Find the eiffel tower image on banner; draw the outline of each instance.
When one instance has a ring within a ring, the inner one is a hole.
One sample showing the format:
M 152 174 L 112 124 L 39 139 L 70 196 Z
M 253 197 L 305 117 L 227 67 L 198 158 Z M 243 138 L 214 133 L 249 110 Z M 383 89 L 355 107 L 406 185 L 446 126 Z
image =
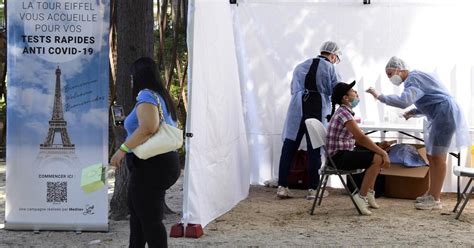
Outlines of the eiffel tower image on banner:
M 44 141 L 40 146 L 40 150 L 38 158 L 40 164 L 46 164 L 58 162 L 61 163 L 65 163 L 69 165 L 78 163 L 78 160 L 75 151 L 75 145 L 71 143 L 67 129 L 67 123 L 64 118 L 61 93 L 61 71 L 59 65 L 55 71 L 56 77 L 55 91 L 54 98 L 54 102 L 52 116 L 49 122 L 49 126 L 48 133 Z M 61 144 L 54 143 L 56 134 L 61 136 Z

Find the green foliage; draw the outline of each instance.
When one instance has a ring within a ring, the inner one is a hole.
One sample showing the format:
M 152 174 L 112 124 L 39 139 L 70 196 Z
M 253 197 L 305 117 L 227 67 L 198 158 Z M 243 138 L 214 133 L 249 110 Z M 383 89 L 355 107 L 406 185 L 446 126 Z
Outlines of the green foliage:
M 178 102 L 175 100 L 182 99 L 181 92 L 182 89 L 186 94 L 187 92 L 186 80 L 183 85 L 184 90 L 180 86 L 179 76 L 184 77 L 187 65 L 188 54 L 187 52 L 185 19 L 181 18 L 177 27 L 173 25 L 173 19 L 171 13 L 171 3 L 170 3 L 166 14 L 167 18 L 166 28 L 163 39 L 163 56 L 160 71 L 162 80 L 164 80 L 170 75 L 165 75 L 165 67 L 168 71 L 170 67 L 174 67 L 171 77 L 170 93 L 173 98 L 178 105 L 178 123 L 179 127 L 184 129 L 186 117 L 186 112 L 182 100 Z M 160 45 L 160 30 L 156 29 L 154 33 L 155 49 L 154 53 L 158 57 L 160 53 L 159 51 Z M 179 72 L 177 68 L 174 66 L 176 62 L 173 58 L 173 50 L 176 43 L 176 49 L 177 59 L 180 65 Z M 184 166 L 185 154 L 185 149 L 179 149 L 179 155 L 182 166 Z M 177 31 L 177 40 L 175 37 L 175 31 Z M 156 59 L 160 64 L 159 58 L 155 58 Z M 154 27 L 159 28 L 159 24 Z M 159 20 L 159 16 L 155 19 Z
M 173 59 L 173 50 L 174 44 L 176 41 L 177 57 L 180 64 L 180 72 L 181 76 L 184 76 L 184 72 L 187 65 L 187 61 L 188 57 L 186 39 L 186 25 L 185 27 L 186 20 L 183 19 L 179 21 L 178 27 L 173 26 L 173 19 L 171 15 L 171 4 L 169 4 L 167 14 L 166 12 L 167 18 L 166 29 L 164 35 L 163 45 L 164 49 L 163 60 L 164 67 L 169 68 L 174 67 L 171 75 L 172 81 L 171 79 L 170 93 L 175 100 L 180 98 L 181 91 L 178 73 L 178 70 L 174 66 L 175 61 Z M 159 54 L 160 40 L 160 30 L 157 28 L 154 32 L 155 48 L 155 54 Z M 186 112 L 181 102 L 178 107 L 180 126 L 183 126 L 182 120 L 185 120 L 185 116 Z M 160 68 L 161 78 L 166 79 L 168 75 L 165 75 L 165 68 Z M 174 34 L 177 27 L 178 39 L 175 39 Z M 186 81 L 183 86 L 186 93 Z M 159 28 L 159 24 L 155 27 Z
M 178 59 L 181 64 L 181 72 L 183 72 L 184 68 L 187 63 L 187 55 L 186 32 L 185 28 L 181 25 L 178 29 L 177 51 Z M 171 67 L 171 63 L 175 62 L 170 60 L 172 60 L 172 52 L 174 40 L 173 34 L 174 30 L 170 20 L 164 36 L 164 58 L 165 64 L 167 68 Z M 154 34 L 155 38 L 154 39 L 156 43 L 154 47 L 157 50 L 159 47 L 160 38 L 159 40 L 159 30 L 155 30 Z M 179 84 L 177 75 L 177 71 L 173 71 L 173 84 Z M 161 67 L 162 78 L 165 78 L 164 71 Z M 158 54 L 159 51 L 155 51 L 155 54 Z

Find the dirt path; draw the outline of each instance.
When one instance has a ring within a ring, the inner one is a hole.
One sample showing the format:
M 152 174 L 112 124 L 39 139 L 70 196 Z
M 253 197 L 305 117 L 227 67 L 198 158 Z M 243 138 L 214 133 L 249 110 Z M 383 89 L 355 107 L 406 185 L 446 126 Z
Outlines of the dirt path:
M 358 216 L 347 195 L 338 189 L 330 189 L 330 196 L 324 199 L 322 205 L 313 216 L 307 214 L 312 203 L 304 199 L 305 191 L 294 189 L 295 198 L 284 200 L 275 199 L 275 189 L 252 185 L 249 197 L 231 211 L 209 224 L 204 230 L 205 235 L 199 239 L 179 238 L 169 238 L 169 247 L 228 247 L 243 246 L 264 247 L 315 246 L 393 246 L 441 246 L 474 247 L 474 199 L 465 209 L 459 221 L 454 219 L 454 215 L 450 212 L 455 204 L 455 194 L 445 194 L 441 197 L 445 208 L 440 211 L 420 211 L 413 209 L 413 201 L 387 198 L 378 198 L 381 209 L 373 211 L 373 216 Z M 8 231 L 0 228 L 0 247 L 128 247 L 128 221 L 110 221 L 110 231 L 106 233 L 86 232 L 78 235 L 72 232 L 43 231 L 38 234 L 27 231 Z M 168 192 L 167 201 L 173 210 L 180 212 L 182 200 L 182 179 Z M 0 223 L 3 228 L 5 200 L 5 165 L 0 163 Z M 180 215 L 167 215 L 165 222 L 168 229 L 180 220 Z

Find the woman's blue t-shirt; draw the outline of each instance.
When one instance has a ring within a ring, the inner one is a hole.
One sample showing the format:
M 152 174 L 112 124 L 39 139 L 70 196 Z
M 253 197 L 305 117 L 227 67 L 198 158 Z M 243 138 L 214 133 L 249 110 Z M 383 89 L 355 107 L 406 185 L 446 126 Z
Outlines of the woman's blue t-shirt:
M 138 106 L 142 103 L 149 103 L 158 106 L 157 101 L 155 96 L 151 90 L 147 89 L 140 91 L 136 99 L 137 102 L 134 108 L 126 118 L 124 122 L 124 126 L 127 132 L 127 138 L 137 129 L 139 125 L 136 110 Z M 168 125 L 176 126 L 176 125 L 167 109 L 167 107 L 164 100 L 159 94 L 155 92 L 156 96 L 160 99 L 160 103 L 162 108 L 165 121 Z

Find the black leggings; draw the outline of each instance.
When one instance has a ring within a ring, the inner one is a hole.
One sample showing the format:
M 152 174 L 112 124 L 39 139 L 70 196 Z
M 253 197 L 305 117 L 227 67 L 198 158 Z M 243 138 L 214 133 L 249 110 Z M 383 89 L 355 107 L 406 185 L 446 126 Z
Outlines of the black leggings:
M 127 165 L 130 171 L 130 178 L 128 188 L 128 199 L 130 214 L 130 232 L 129 247 L 145 247 L 146 242 L 150 247 L 167 247 L 167 230 L 162 222 L 165 198 L 165 191 L 176 182 L 180 174 L 179 161 L 177 152 L 169 152 L 144 160 L 140 159 L 131 153 L 127 155 Z

